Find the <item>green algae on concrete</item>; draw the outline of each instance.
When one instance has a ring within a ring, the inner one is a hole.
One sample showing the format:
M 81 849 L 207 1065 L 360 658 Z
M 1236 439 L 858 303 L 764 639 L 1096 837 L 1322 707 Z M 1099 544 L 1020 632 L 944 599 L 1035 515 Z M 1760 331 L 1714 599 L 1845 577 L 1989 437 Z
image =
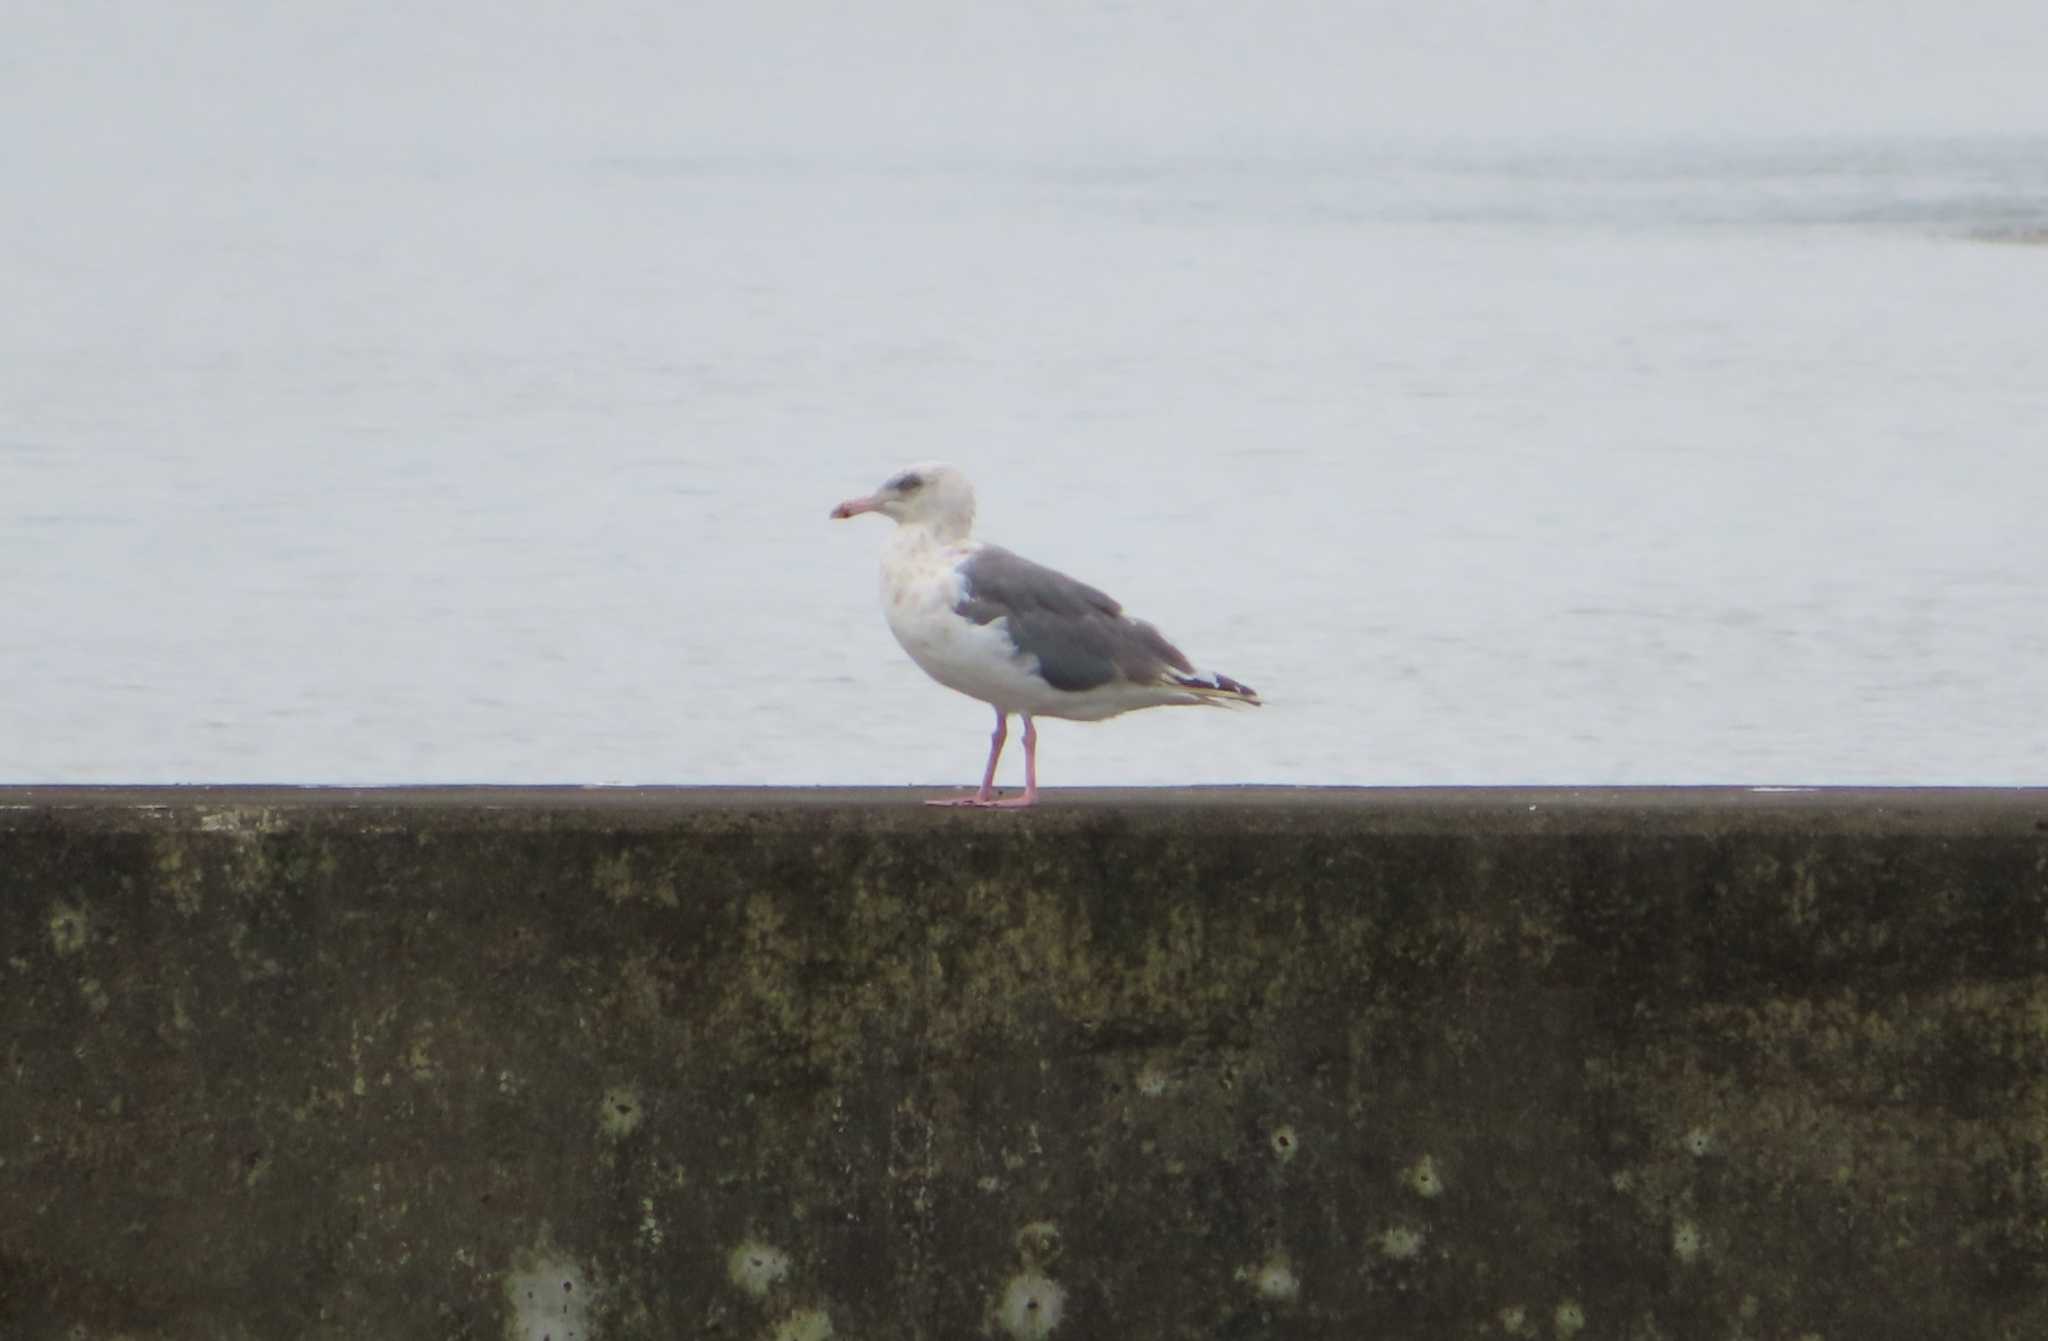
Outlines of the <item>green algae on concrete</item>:
M 936 812 L 897 792 L 15 790 L 0 799 L 0 1337 L 18 1338 L 739 1337 L 2030 1337 L 2048 1334 L 2048 800 L 2041 792 L 1066 792 L 1030 814 Z

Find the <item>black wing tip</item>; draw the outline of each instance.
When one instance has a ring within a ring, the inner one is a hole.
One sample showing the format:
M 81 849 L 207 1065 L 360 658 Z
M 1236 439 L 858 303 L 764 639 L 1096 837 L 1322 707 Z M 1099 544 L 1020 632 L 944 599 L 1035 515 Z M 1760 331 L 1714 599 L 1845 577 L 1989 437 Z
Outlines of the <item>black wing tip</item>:
M 1243 683 L 1219 674 L 1214 677 L 1219 688 L 1236 694 L 1250 701 L 1255 702 L 1259 701 L 1259 696 L 1256 690 Z
M 1233 695 L 1246 703 L 1259 704 L 1261 700 L 1256 690 L 1241 682 L 1213 671 L 1175 676 L 1176 680 L 1185 687 Z

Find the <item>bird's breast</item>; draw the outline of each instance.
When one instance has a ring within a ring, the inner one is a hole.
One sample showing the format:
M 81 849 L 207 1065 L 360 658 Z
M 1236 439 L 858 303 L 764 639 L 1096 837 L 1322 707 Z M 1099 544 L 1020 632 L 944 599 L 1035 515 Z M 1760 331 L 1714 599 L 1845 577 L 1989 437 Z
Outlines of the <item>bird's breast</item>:
M 882 584 L 882 598 L 885 616 L 894 636 L 916 658 L 922 653 L 936 652 L 946 640 L 949 623 L 962 622 L 952 609 L 958 600 L 958 582 L 949 571 L 927 566 L 909 570 L 884 568 Z

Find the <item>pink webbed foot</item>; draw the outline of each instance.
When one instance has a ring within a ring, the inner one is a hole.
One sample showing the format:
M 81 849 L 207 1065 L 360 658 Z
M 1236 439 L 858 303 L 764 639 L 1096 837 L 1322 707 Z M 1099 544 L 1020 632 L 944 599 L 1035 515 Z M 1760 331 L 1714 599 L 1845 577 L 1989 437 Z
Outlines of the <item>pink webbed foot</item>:
M 1035 793 L 1027 792 L 1013 797 L 1004 797 L 999 794 L 984 798 L 978 795 L 929 799 L 924 803 L 931 806 L 1002 809 L 1019 809 L 1035 805 L 1037 800 Z
M 1019 796 L 996 799 L 986 803 L 991 808 L 1019 809 L 1035 805 L 1037 800 L 1035 793 L 1027 792 Z
M 927 799 L 925 804 L 932 806 L 1001 809 L 1017 809 L 1036 805 L 1037 797 L 1034 792 L 1028 792 L 1012 797 L 1005 797 L 997 793 L 986 797 L 976 794 L 956 797 Z

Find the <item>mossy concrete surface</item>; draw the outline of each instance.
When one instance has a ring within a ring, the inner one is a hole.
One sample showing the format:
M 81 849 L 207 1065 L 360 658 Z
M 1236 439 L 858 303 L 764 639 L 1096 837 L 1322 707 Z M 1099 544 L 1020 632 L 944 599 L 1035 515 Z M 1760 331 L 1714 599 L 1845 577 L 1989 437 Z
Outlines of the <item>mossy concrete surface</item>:
M 2048 1337 L 2048 792 L 1248 791 L 1055 793 L 1034 813 L 933 811 L 900 791 L 378 791 L 0 790 L 0 1337 L 15 1338 L 776 1338 L 1953 1338 Z

